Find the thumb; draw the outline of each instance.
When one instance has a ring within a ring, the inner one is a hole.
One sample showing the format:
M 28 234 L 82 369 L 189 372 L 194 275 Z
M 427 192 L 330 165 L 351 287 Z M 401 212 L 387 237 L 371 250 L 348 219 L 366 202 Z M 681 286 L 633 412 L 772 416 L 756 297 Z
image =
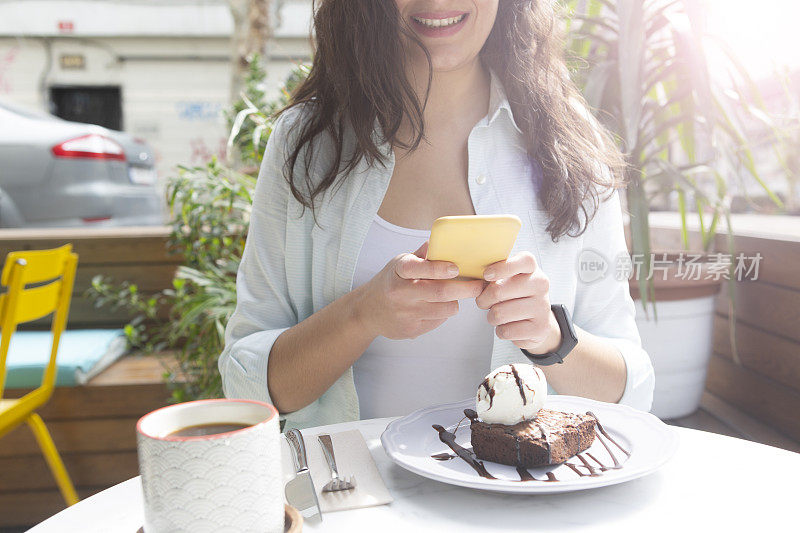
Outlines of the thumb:
M 414 253 L 417 257 L 424 259 L 426 259 L 429 241 L 426 240 Z

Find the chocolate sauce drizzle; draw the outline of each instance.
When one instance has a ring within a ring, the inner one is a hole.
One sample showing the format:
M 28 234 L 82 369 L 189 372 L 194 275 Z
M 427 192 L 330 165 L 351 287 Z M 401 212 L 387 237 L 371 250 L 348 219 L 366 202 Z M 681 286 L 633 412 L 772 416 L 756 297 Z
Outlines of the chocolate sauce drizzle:
M 510 365 L 512 373 L 518 387 L 522 400 L 523 405 L 526 405 L 527 402 L 523 387 L 523 383 L 514 365 L 512 364 Z
M 516 468 L 517 471 L 520 476 L 520 480 L 521 482 L 530 481 L 538 481 L 532 475 L 524 467 L 518 466 Z
M 536 424 L 540 431 L 545 441 L 547 447 L 548 459 L 548 465 L 552 461 L 551 444 L 549 440 L 549 436 L 546 432 L 544 428 L 540 423 L 536 422 Z M 519 442 L 517 438 L 517 447 L 519 447 Z
M 488 473 L 483 463 L 476 458 L 473 453 L 472 453 L 455 442 L 455 435 L 444 428 L 440 425 L 434 425 L 432 426 L 439 434 L 440 440 L 453 450 L 455 454 L 466 462 L 482 477 L 489 479 L 498 479 Z
M 534 477 L 528 470 L 520 466 L 516 467 L 517 472 L 520 476 L 520 482 L 534 481 L 551 482 L 555 482 L 559 481 L 552 472 L 547 472 L 547 480 L 541 480 Z
M 438 461 L 443 461 L 450 460 L 458 456 L 445 452 L 437 454 L 431 455 L 432 458 Z
M 581 454 L 577 454 L 577 458 L 581 461 L 588 471 L 590 476 L 592 477 L 596 477 L 600 475 L 602 475 L 596 471 L 596 470 Z
M 589 452 L 583 452 L 575 455 L 583 463 L 579 465 L 568 462 L 563 463 L 580 477 L 597 477 L 607 470 L 623 468 L 623 464 L 618 461 L 605 439 L 611 442 L 629 458 L 632 454 L 624 448 L 608 434 L 593 412 L 586 412 L 595 418 L 597 431 L 595 435 L 597 439 L 604 447 L 614 463 L 613 467 L 606 466 Z M 440 440 L 456 453 L 452 454 L 444 452 L 430 456 L 437 461 L 444 461 L 459 457 L 475 470 L 482 477 L 488 479 L 497 479 L 487 471 L 483 462 L 477 459 L 472 448 L 464 448 L 455 442 L 455 432 L 451 433 L 439 424 L 431 426 L 439 433 Z M 559 482 L 558 478 L 551 472 L 546 472 L 547 480 L 538 480 L 525 468 L 517 465 L 516 470 L 520 477 L 520 482 L 538 481 L 545 482 Z M 534 422 L 539 429 L 548 447 L 548 460 L 551 456 L 548 435 L 540 423 Z M 471 409 L 464 409 L 464 415 L 471 421 L 478 420 L 477 413 Z M 600 472 L 581 454 L 585 453 L 588 457 L 598 464 Z M 520 441 L 516 438 L 518 462 L 521 462 Z M 585 468 L 588 473 L 581 472 L 580 468 Z M 491 390 L 485 380 L 487 391 Z M 520 390 L 524 400 L 524 395 L 520 385 Z M 518 377 L 512 365 L 515 377 Z M 490 393 L 490 402 L 494 395 Z M 460 421 L 455 431 L 460 427 Z
M 523 405 L 527 405 L 527 398 L 524 391 L 524 387 L 535 394 L 535 390 L 533 389 L 524 382 L 519 375 L 517 370 L 513 364 L 510 364 L 511 372 L 498 372 L 496 375 L 504 374 L 513 376 L 521 396 Z M 489 386 L 489 379 L 485 378 L 478 388 L 484 388 L 489 399 L 490 403 L 489 409 L 491 409 L 493 404 L 493 398 L 495 394 L 494 388 Z
M 606 431 L 595 414 L 591 412 L 586 413 L 592 416 L 596 419 L 596 425 L 601 434 L 611 442 L 624 453 L 627 457 L 631 457 L 631 453 L 624 448 L 611 437 Z
M 629 458 L 631 454 L 612 438 L 605 430 L 594 413 L 590 412 L 586 413 L 596 418 L 596 428 L 601 434 L 623 452 Z M 621 469 L 622 465 L 618 460 L 605 440 L 598 434 L 597 437 L 608 453 L 614 463 L 614 467 L 609 467 L 606 469 Z
M 604 472 L 610 469 L 612 469 L 606 466 L 600 461 L 592 454 L 588 452 L 585 452 L 589 457 L 597 463 L 600 467 L 601 472 Z
M 459 420 L 459 421 L 456 427 L 453 432 L 454 436 L 460 428 L 461 424 L 467 418 L 466 416 Z
M 485 388 L 487 392 L 487 396 L 489 397 L 490 404 L 489 409 L 491 409 L 493 404 L 493 400 L 495 393 L 495 392 L 494 388 L 489 386 L 489 381 L 487 377 L 481 384 L 479 388 L 481 387 Z
M 563 463 L 568 467 L 580 477 L 584 477 L 588 475 L 581 472 L 575 464 L 566 462 L 568 463 Z

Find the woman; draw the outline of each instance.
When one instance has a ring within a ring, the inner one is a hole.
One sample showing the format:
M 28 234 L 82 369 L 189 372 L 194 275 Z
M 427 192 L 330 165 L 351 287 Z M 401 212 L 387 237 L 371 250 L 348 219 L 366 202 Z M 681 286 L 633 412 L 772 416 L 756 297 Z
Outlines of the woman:
M 588 113 L 567 75 L 550 0 L 322 0 L 313 18 L 317 44 L 312 71 L 276 124 L 268 144 L 255 193 L 250 230 L 237 280 L 238 302 L 226 332 L 226 347 L 219 361 L 226 395 L 272 401 L 291 427 L 306 427 L 355 419 L 406 414 L 415 408 L 472 397 L 484 374 L 503 364 L 528 361 L 522 349 L 535 356 L 552 352 L 562 345 L 562 334 L 549 304 L 564 304 L 571 312 L 579 342 L 562 364 L 542 367 L 554 391 L 650 409 L 653 385 L 653 368 L 641 346 L 626 282 L 609 275 L 588 284 L 577 279 L 578 253 L 588 248 L 611 260 L 626 251 L 619 199 L 612 182 L 621 160 L 608 136 Z M 440 215 L 515 213 L 524 222 L 511 257 L 487 268 L 485 280 L 456 280 L 455 264 L 425 260 L 429 228 Z

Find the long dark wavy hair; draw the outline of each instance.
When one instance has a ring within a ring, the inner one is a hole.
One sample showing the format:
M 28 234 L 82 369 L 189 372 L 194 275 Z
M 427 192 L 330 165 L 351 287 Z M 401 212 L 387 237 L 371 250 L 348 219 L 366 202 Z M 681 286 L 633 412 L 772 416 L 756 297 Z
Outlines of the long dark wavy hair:
M 410 28 L 401 19 L 393 0 L 322 0 L 314 7 L 315 53 L 309 77 L 297 87 L 287 109 L 300 105 L 311 107 L 290 148 L 284 175 L 295 198 L 313 211 L 315 198 L 349 174 L 363 158 L 370 164 L 386 162 L 379 148 L 381 141 L 413 151 L 424 138 L 423 113 L 426 97 L 420 98 L 405 76 L 403 38 L 421 47 L 430 61 L 430 55 Z M 496 74 L 504 86 L 517 125 L 523 132 L 528 156 L 539 165 L 543 174 L 538 196 L 549 217 L 547 230 L 554 242 L 562 235 L 580 236 L 597 210 L 602 192 L 619 185 L 623 160 L 611 137 L 588 112 L 586 104 L 569 76 L 557 17 L 552 0 L 500 0 L 495 24 L 481 52 L 482 62 Z M 324 176 L 309 176 L 314 147 L 325 135 L 333 142 L 335 157 Z M 410 141 L 399 139 L 399 130 L 405 120 L 413 133 Z M 297 164 L 305 165 L 306 183 L 296 183 Z M 375 121 L 380 125 L 383 139 L 375 139 Z M 345 141 L 348 129 L 355 142 Z

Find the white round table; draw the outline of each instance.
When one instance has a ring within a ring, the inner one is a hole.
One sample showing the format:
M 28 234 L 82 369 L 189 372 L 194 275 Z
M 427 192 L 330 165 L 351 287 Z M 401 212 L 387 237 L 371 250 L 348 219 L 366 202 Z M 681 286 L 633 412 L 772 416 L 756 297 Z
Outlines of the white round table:
M 532 496 L 489 493 L 443 484 L 412 474 L 391 462 L 382 449 L 379 437 L 391 419 L 387 418 L 324 426 L 327 433 L 356 429 L 362 432 L 386 484 L 395 500 L 389 505 L 325 514 L 324 521 L 304 524 L 304 530 L 329 532 L 396 531 L 476 532 L 537 530 L 600 531 L 662 531 L 675 528 L 679 531 L 720 530 L 737 531 L 781 531 L 798 530 L 798 513 L 797 485 L 800 481 L 800 454 L 752 442 L 705 432 L 676 427 L 680 440 L 678 452 L 662 469 L 643 478 L 614 486 L 568 493 Z M 57 514 L 31 529 L 31 533 L 68 532 L 135 533 L 143 524 L 142 492 L 138 477 L 112 487 Z

